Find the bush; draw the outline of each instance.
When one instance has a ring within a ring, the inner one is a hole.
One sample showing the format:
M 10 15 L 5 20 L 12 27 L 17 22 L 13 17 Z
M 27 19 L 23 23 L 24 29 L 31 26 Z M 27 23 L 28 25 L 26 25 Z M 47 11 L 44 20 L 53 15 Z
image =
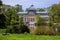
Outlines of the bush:
M 0 29 L 0 33 L 5 33 L 6 31 L 6 29 Z
M 20 27 L 20 32 L 22 33 L 26 32 L 29 33 L 30 31 L 28 27 L 29 26 L 24 25 Z
M 7 33 L 13 33 L 14 31 L 13 26 L 11 25 L 9 26 L 7 26 L 6 34 Z
M 33 33 L 34 34 L 38 34 L 36 35 L 40 34 L 39 30 L 40 29 L 36 28 Z
M 33 33 L 33 34 L 42 35 L 55 35 L 55 33 L 52 27 L 48 27 L 44 26 L 45 27 L 41 26 L 40 27 L 36 27 L 36 28 Z
M 47 35 L 55 35 L 55 33 L 53 29 L 54 28 L 49 27 L 48 26 L 45 30 L 44 34 Z
M 34 34 L 40 35 L 38 34 L 44 34 L 44 29 L 39 27 L 36 27 L 35 31 L 34 29 Z
M 6 32 L 9 33 L 22 33 L 26 32 L 29 33 L 30 32 L 27 26 L 25 25 L 21 26 L 21 27 L 18 25 L 10 25 L 12 26 L 8 26 Z
M 54 24 L 54 27 L 53 27 L 56 34 L 59 35 L 60 35 L 60 24 L 58 23 Z M 56 29 L 57 29 L 57 30 L 56 31 Z

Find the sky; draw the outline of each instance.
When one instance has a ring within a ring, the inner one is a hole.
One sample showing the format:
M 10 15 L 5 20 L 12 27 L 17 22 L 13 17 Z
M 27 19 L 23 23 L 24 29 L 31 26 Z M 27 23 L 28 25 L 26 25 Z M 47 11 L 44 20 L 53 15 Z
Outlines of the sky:
M 53 4 L 55 4 L 60 3 L 60 0 L 2 0 L 3 2 L 3 4 L 12 5 L 13 6 L 17 4 L 18 4 L 22 5 L 23 9 L 25 9 L 29 7 L 31 6 L 29 5 L 33 5 L 37 8 L 45 8 L 51 6 Z

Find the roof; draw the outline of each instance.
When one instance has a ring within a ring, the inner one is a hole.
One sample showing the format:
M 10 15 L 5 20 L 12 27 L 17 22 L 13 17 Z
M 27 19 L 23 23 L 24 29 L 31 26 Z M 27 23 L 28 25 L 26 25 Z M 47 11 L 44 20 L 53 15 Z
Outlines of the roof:
M 36 12 L 36 14 L 41 14 L 41 15 L 45 14 L 49 14 L 46 12 Z M 28 14 L 28 12 L 18 12 L 17 14 L 19 15 L 20 14 Z
M 36 12 L 36 14 L 40 14 L 41 16 L 40 17 L 44 18 L 48 18 L 49 17 L 47 12 Z M 16 13 L 19 15 L 22 14 L 27 15 L 29 13 L 27 12 L 20 12 Z
M 50 16 L 46 15 L 41 15 L 40 17 L 44 18 L 48 18 Z

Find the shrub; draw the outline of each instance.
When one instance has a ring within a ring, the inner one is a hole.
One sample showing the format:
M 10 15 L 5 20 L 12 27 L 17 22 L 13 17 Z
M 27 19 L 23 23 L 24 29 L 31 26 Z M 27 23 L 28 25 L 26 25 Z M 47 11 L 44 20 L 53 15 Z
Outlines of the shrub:
M 59 23 L 55 23 L 53 28 L 54 28 L 55 33 L 60 35 L 60 24 Z
M 30 32 L 28 27 L 25 25 L 21 26 L 21 27 L 18 25 L 10 25 L 12 26 L 8 26 L 6 32 L 9 33 L 22 33 L 26 32 L 29 33 Z
M 44 29 L 39 27 L 36 27 L 35 31 L 34 29 L 34 34 L 40 35 L 38 34 L 44 34 Z
M 40 26 L 41 27 L 36 27 L 36 28 L 33 33 L 33 34 L 42 35 L 53 35 L 54 34 L 55 36 L 55 33 L 52 27 Z
M 26 32 L 29 33 L 30 31 L 28 27 L 29 26 L 24 25 L 20 27 L 20 32 L 22 33 Z
M 36 35 L 40 34 L 39 30 L 40 29 L 36 27 L 36 28 L 33 33 L 34 34 L 38 34 Z
M 47 30 L 43 33 L 46 35 L 54 35 L 54 33 L 49 29 L 50 30 Z
M 12 25 L 8 26 L 7 25 L 6 33 L 13 33 L 14 30 Z

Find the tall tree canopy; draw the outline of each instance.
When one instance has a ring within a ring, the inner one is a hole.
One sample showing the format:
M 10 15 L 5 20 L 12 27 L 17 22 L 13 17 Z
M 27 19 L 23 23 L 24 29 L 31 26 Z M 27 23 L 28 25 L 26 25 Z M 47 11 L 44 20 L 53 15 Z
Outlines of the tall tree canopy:
M 6 18 L 9 24 L 12 24 L 12 19 L 14 22 L 18 20 L 18 14 L 17 16 L 16 12 L 14 8 L 10 8 L 12 9 L 9 9 L 5 12 Z
M 22 7 L 23 6 L 18 4 L 14 6 L 16 7 L 15 8 L 17 12 L 22 12 L 23 11 Z
M 55 4 L 50 7 L 50 12 L 51 18 L 52 18 L 54 22 L 59 23 L 60 23 L 60 4 Z
M 6 26 L 6 18 L 4 14 L 4 12 L 3 8 L 4 10 L 3 5 L 1 0 L 0 1 L 0 28 L 5 28 Z
M 41 8 L 37 11 L 41 12 L 46 11 L 42 8 Z
M 3 5 L 1 0 L 0 1 L 0 6 L 2 6 Z

